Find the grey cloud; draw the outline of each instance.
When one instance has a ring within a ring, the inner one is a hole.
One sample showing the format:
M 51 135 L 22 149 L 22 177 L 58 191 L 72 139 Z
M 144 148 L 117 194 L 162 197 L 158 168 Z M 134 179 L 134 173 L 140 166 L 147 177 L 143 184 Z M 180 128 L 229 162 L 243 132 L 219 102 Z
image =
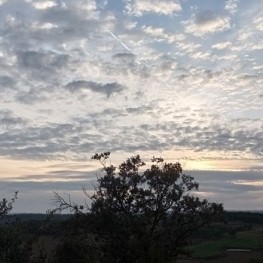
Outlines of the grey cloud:
M 48 175 L 50 176 L 68 179 L 73 179 L 71 180 L 77 179 L 86 180 L 95 179 L 96 177 L 96 171 L 77 171 L 73 169 L 71 170 L 58 170 L 49 172 Z M 43 178 L 42 176 L 41 178 Z
M 66 139 L 67 135 L 71 134 L 71 135 L 75 134 L 75 129 L 72 125 L 68 124 L 58 124 L 54 125 L 50 124 L 50 126 L 33 128 L 34 127 L 26 127 L 22 130 L 18 129 L 13 129 L 6 132 L 0 134 L 0 155 L 5 156 L 11 156 L 14 158 L 31 159 L 48 158 L 63 158 L 65 153 L 70 147 L 70 140 L 68 143 Z
M 131 64 L 135 62 L 136 56 L 134 54 L 130 53 L 118 53 L 114 55 L 113 58 L 122 63 L 129 64 Z
M 194 144 L 197 148 L 204 149 L 206 148 L 214 150 L 218 150 L 218 149 L 222 150 L 226 149 L 233 150 L 239 150 L 241 151 L 249 148 L 251 152 L 262 155 L 263 153 L 262 132 L 253 133 L 246 131 L 239 131 L 233 134 L 230 130 L 222 130 L 218 129 L 213 131 L 205 131 L 201 132 L 201 137 L 199 143 L 197 140 Z M 203 146 L 199 145 L 203 142 Z
M 61 81 L 63 69 L 66 76 L 68 74 L 67 70 L 68 63 L 72 67 L 79 58 L 74 53 L 74 61 L 70 50 L 62 46 L 64 42 L 71 45 L 72 41 L 77 41 L 95 35 L 102 22 L 98 22 L 97 10 L 85 10 L 81 1 L 70 1 L 56 2 L 57 5 L 51 8 L 43 9 L 35 9 L 32 2 L 20 0 L 10 0 L 4 2 L 0 7 L 0 12 L 2 19 L 0 23 L 0 32 L 3 37 L 0 48 L 4 56 L 0 66 L 5 70 L 12 64 L 10 70 L 16 78 L 12 79 L 19 86 L 27 85 L 31 86 L 28 82 L 37 82 L 36 86 L 45 86 L 47 83 L 57 87 Z M 13 84 L 8 78 L 0 78 L 0 85 L 10 86 Z M 27 101 L 26 94 L 18 94 L 17 98 L 23 102 Z M 21 76 L 29 81 L 25 82 L 20 79 Z
M 18 191 L 22 194 L 19 195 L 23 196 L 23 192 L 37 191 L 39 192 L 48 191 L 49 193 L 49 197 L 51 200 L 52 196 L 52 191 L 58 190 L 61 191 L 65 191 L 67 192 L 71 190 L 77 191 L 81 192 L 82 186 L 87 185 L 89 189 L 87 190 L 91 190 L 93 189 L 91 184 L 88 185 L 86 180 L 83 179 L 83 181 L 61 182 L 58 181 L 54 182 L 42 182 L 28 181 L 20 182 L 22 181 L 17 182 L 7 181 L 1 181 L 1 192 L 6 189 L 10 189 L 8 190 L 13 192 Z
M 199 170 L 201 171 L 193 170 L 188 170 L 183 172 L 187 173 L 185 174 L 190 174 L 194 176 L 197 181 L 204 182 L 212 182 L 215 184 L 220 181 L 228 184 L 230 181 L 243 180 L 248 180 L 252 181 L 259 180 L 263 180 L 263 172 L 261 171 L 205 171 Z
M 112 149 L 122 149 L 122 143 L 118 138 L 116 131 L 117 131 L 114 127 L 114 133 L 111 137 L 112 128 L 115 123 L 111 120 L 107 121 L 94 119 L 94 116 L 88 116 L 87 119 L 75 119 L 72 124 L 64 124 L 48 123 L 42 127 L 25 127 L 22 129 L 18 129 L 14 128 L 0 134 L 0 155 L 21 159 L 63 159 L 68 158 L 80 160 L 89 159 L 94 152 L 104 151 Z M 105 130 L 109 130 L 106 135 Z M 94 127 L 96 131 L 94 135 Z
M 251 209 L 262 209 L 262 196 L 263 186 L 255 186 L 235 184 L 239 180 L 245 180 L 249 182 L 258 181 L 263 181 L 263 176 L 262 172 L 251 172 L 207 171 L 183 171 L 187 174 L 194 176 L 195 180 L 200 183 L 199 190 L 194 194 L 198 195 L 204 193 L 205 196 L 201 195 L 201 198 L 206 198 L 210 201 L 222 202 L 225 209 L 242 209 L 246 210 Z M 40 177 L 46 179 L 54 177 L 58 174 L 60 178 L 69 178 L 74 180 L 74 176 L 69 175 L 75 171 L 61 171 L 61 174 L 59 170 L 51 174 L 51 173 L 40 175 L 26 176 L 26 181 L 20 182 L 13 181 L 9 179 L 1 181 L 0 187 L 1 193 L 6 193 L 6 188 L 9 192 L 19 191 L 19 202 L 14 205 L 19 207 L 21 201 L 27 202 L 36 207 L 38 203 L 37 213 L 40 209 L 39 204 L 41 204 L 44 211 L 51 207 L 52 191 L 58 191 L 61 195 L 70 194 L 73 200 L 76 201 L 76 192 L 78 193 L 79 197 L 77 200 L 81 204 L 85 198 L 82 192 L 83 185 L 88 191 L 93 191 L 96 180 L 93 180 L 94 176 L 94 172 L 85 172 L 76 174 L 76 179 L 80 181 L 73 181 L 63 182 L 59 181 L 49 182 L 39 182 L 33 181 Z M 48 200 L 45 204 L 41 203 L 44 197 Z M 36 191 L 41 198 L 34 198 Z M 32 208 L 26 208 L 31 211 Z
M 22 125 L 22 126 L 26 124 L 28 122 L 24 119 L 19 117 L 14 116 L 12 112 L 8 110 L 0 110 L 0 126 L 8 128 L 20 126 Z
M 94 32 L 95 28 L 96 30 L 95 24 L 99 25 L 97 21 L 99 17 L 99 13 L 97 9 L 91 10 L 84 10 L 82 1 L 77 0 L 73 1 L 56 1 L 56 5 L 49 8 L 42 9 L 38 9 L 34 7 L 34 1 L 32 3 L 21 0 L 9 0 L 1 5 L 0 11 L 3 15 L 2 16 L 8 21 L 8 15 L 13 16 L 12 22 L 6 22 L 3 28 L 6 30 L 18 30 L 22 31 L 27 28 L 29 34 L 34 33 L 37 29 L 33 27 L 33 22 L 37 21 L 41 23 L 53 23 L 59 26 L 60 29 L 53 28 L 56 33 L 68 32 L 68 34 L 71 29 L 71 33 L 78 32 L 79 37 L 81 32 L 85 34 L 85 32 L 90 31 Z M 85 3 L 86 6 L 91 3 Z
M 104 84 L 91 81 L 80 80 L 76 80 L 69 83 L 65 86 L 69 91 L 74 92 L 79 91 L 83 89 L 87 89 L 92 91 L 94 92 L 103 93 L 107 95 L 107 97 L 110 97 L 113 93 L 117 93 L 121 92 L 124 88 L 123 86 L 118 83 L 114 82 L 112 83 L 108 83 Z
M 98 171 L 97 170 L 91 171 L 75 170 L 82 166 L 83 165 L 79 165 L 81 166 L 74 168 L 76 169 L 60 170 L 56 170 L 48 172 L 44 174 L 26 175 L 25 175 L 18 177 L 12 177 L 8 178 L 0 179 L 1 182 L 12 183 L 17 183 L 21 182 L 24 183 L 28 182 L 37 183 L 47 183 L 47 182 L 51 183 L 55 181 L 60 182 L 64 179 L 67 182 L 80 182 L 82 185 L 84 182 L 88 183 L 92 182 L 97 179 L 96 175 Z
M 160 142 L 157 136 L 150 136 L 134 127 L 124 127 L 121 131 L 115 128 L 115 122 L 111 121 L 107 122 L 94 120 L 89 121 L 85 120 L 74 124 L 49 124 L 49 126 L 39 127 L 35 128 L 29 127 L 22 130 L 18 129 L 13 129 L 0 134 L 0 155 L 5 156 L 12 156 L 13 158 L 28 159 L 63 159 L 67 155 L 74 159 L 75 155 L 77 159 L 86 158 L 90 158 L 92 153 L 108 150 L 112 151 L 125 150 L 131 151 L 159 149 L 167 147 L 166 143 Z M 97 125 L 96 134 L 89 133 L 89 129 L 93 129 L 94 125 Z
M 127 107 L 126 110 L 129 114 L 151 114 L 151 113 L 153 110 L 154 109 L 150 106 L 142 106 L 140 107 Z
M 60 53 L 52 51 L 20 50 L 16 50 L 15 55 L 17 59 L 15 66 L 13 68 L 14 71 L 18 71 L 19 73 L 15 73 L 13 74 L 16 78 L 18 88 L 18 92 L 16 98 L 20 102 L 31 104 L 30 100 L 38 101 L 44 98 L 43 94 L 40 93 L 46 89 L 50 94 L 51 88 L 55 90 L 55 87 L 59 86 L 58 82 L 61 81 L 61 75 L 63 70 L 67 71 L 68 65 L 70 63 L 68 54 Z M 27 90 L 23 89 L 23 86 L 26 86 Z
M 229 171 L 186 171 L 186 173 L 192 175 L 199 184 L 199 191 L 208 193 L 208 198 L 218 202 L 222 202 L 226 209 L 254 209 L 262 209 L 262 194 L 263 188 L 262 184 L 257 185 L 251 184 L 256 181 L 263 182 L 263 175 L 262 171 L 246 171 L 248 172 L 240 171 L 235 172 Z M 255 196 L 258 196 L 261 200 L 261 202 L 255 203 Z M 247 184 L 241 184 L 242 181 Z M 255 207 L 251 207 L 252 204 Z
M 22 68 L 28 68 L 31 70 L 55 70 L 65 66 L 66 65 L 68 60 L 68 56 L 66 55 L 59 55 L 54 52 L 45 53 L 34 51 L 25 51 L 21 52 L 17 52 L 18 62 Z
M 18 92 L 18 93 L 15 97 L 18 102 L 26 104 L 34 104 L 41 101 L 42 102 L 46 100 L 48 98 L 44 95 L 43 95 L 41 90 L 39 89 L 40 90 L 32 89 L 32 88 L 27 92 L 22 92 L 24 91 Z
M 57 0 L 57 5 L 54 6 L 50 8 L 43 10 L 39 11 L 42 15 L 43 16 L 40 15 L 41 18 L 51 22 L 55 22 L 60 21 L 61 24 L 66 24 L 70 25 L 70 23 L 75 25 L 76 24 L 82 22 L 82 23 L 86 21 L 86 22 L 97 21 L 99 17 L 99 9 L 95 6 L 96 4 L 97 5 L 95 1 L 93 3 L 93 1 L 83 3 L 83 1 L 79 0 L 74 1 L 68 0 L 62 2 L 62 1 L 58 2 Z M 84 8 L 89 6 L 92 5 L 94 6 L 92 8 Z M 92 25 L 93 24 L 88 25 L 91 27 Z
M 208 150 L 220 150 L 239 151 L 243 152 L 248 151 L 251 153 L 262 156 L 263 152 L 263 135 L 260 129 L 255 131 L 247 130 L 240 131 L 242 130 L 232 131 L 240 124 L 238 120 L 232 122 L 232 125 L 224 127 L 225 126 L 207 126 L 203 127 L 202 123 L 193 124 L 193 119 L 187 120 L 182 123 L 174 122 L 165 122 L 156 125 L 144 124 L 140 126 L 141 130 L 147 131 L 147 133 L 151 132 L 155 132 L 156 136 L 165 143 L 166 147 L 171 146 L 171 142 L 175 146 L 191 147 L 197 151 Z M 241 123 L 246 123 L 243 119 Z M 260 122 L 262 127 L 262 122 L 259 120 L 258 122 Z
M 195 22 L 197 25 L 201 25 L 208 24 L 215 20 L 216 18 L 217 20 L 217 15 L 213 12 L 209 10 L 205 10 L 205 11 L 198 12 L 195 17 Z
M 85 125 L 86 124 L 88 119 L 91 120 L 92 118 L 92 126 L 96 127 L 97 129 L 100 124 L 108 125 L 106 124 L 110 125 L 112 119 L 116 119 L 122 117 L 126 117 L 127 115 L 125 109 L 117 108 L 119 109 L 111 108 L 106 108 L 101 111 L 96 112 L 88 114 L 86 117 L 87 118 L 74 118 L 74 122 L 75 121 L 81 125 Z
M 250 167 L 249 165 L 249 170 L 252 171 L 263 171 L 263 165 L 251 165 Z
M 250 130 L 238 131 L 238 121 L 234 122 L 228 127 L 211 125 L 204 126 L 207 122 L 202 123 L 202 121 L 193 123 L 193 119 L 183 121 L 177 117 L 175 121 L 163 121 L 159 124 L 144 123 L 136 125 L 133 121 L 143 114 L 155 116 L 151 109 L 146 107 L 127 108 L 126 111 L 120 110 L 106 109 L 99 113 L 89 114 L 84 118 L 75 118 L 71 124 L 48 124 L 42 127 L 24 127 L 23 130 L 15 129 L 0 134 L 0 155 L 5 156 L 12 156 L 17 158 L 48 159 L 60 159 L 70 155 L 70 158 L 89 158 L 93 152 L 108 151 L 128 151 L 126 152 L 165 150 L 172 149 L 180 146 L 190 148 L 196 151 L 210 150 L 235 151 L 254 154 L 260 157 L 263 153 L 263 133 L 259 130 Z M 131 119 L 132 124 L 125 124 L 124 120 Z M 248 126 L 244 120 L 241 123 Z M 250 167 L 253 171 L 257 168 Z
M 0 86 L 2 90 L 8 88 L 13 88 L 15 84 L 13 78 L 9 76 L 5 75 L 1 75 L 0 78 Z
M 210 10 L 202 10 L 193 15 L 192 16 L 190 20 L 181 22 L 185 25 L 186 32 L 191 33 L 192 33 L 196 36 L 203 36 L 207 34 L 211 34 L 212 33 L 225 31 L 231 28 L 231 22 L 230 18 L 226 16 L 220 15 Z

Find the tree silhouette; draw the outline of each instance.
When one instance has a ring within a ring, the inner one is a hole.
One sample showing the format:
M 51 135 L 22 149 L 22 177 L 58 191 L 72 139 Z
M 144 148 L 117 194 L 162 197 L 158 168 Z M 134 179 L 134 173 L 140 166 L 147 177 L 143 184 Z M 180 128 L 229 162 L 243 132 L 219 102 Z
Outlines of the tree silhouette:
M 17 198 L 18 192 L 16 191 L 12 199 L 9 201 L 5 198 L 2 199 L 2 201 L 0 201 L 0 219 L 7 215 L 12 209 L 13 208 L 13 204 Z
M 180 163 L 167 163 L 161 158 L 153 158 L 148 168 L 138 155 L 128 159 L 117 167 L 106 162 L 111 153 L 96 154 L 91 158 L 101 162 L 103 175 L 99 177 L 94 193 L 91 197 L 91 207 L 78 205 L 67 202 L 56 193 L 57 210 L 62 210 L 70 207 L 80 219 L 82 232 L 87 232 L 86 245 L 97 251 L 101 262 L 169 262 L 175 259 L 182 250 L 192 233 L 203 226 L 219 219 L 223 211 L 222 204 L 211 203 L 206 200 L 201 200 L 190 193 L 198 189 L 198 185 L 191 176 L 183 174 Z
M 18 222 L 13 222 L 11 219 L 13 218 L 8 214 L 11 212 L 14 203 L 18 195 L 18 190 L 14 194 L 14 195 L 9 202 L 5 197 L 0 202 L 0 217 L 1 221 L 0 222 L 0 262 L 11 263 L 23 263 L 30 262 L 31 250 L 31 245 L 26 238 L 27 234 L 26 230 L 22 224 Z

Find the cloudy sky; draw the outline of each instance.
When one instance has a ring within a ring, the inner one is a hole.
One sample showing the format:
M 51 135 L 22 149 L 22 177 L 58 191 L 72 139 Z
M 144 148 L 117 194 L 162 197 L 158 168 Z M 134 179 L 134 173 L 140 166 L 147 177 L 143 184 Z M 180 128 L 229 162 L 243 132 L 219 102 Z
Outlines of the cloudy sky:
M 263 209 L 263 69 L 263 1 L 255 0 L 96 0 L 0 0 L 0 197 L 10 197 L 15 190 L 19 190 L 19 199 L 15 206 L 15 212 L 44 212 L 51 207 L 52 190 L 70 194 L 79 201 L 83 199 L 80 188 L 84 185 L 91 190 L 96 174 L 97 164 L 89 160 L 93 152 L 112 151 L 112 162 L 117 162 L 135 154 L 140 154 L 146 162 L 152 156 L 161 156 L 170 161 L 180 161 L 187 173 L 193 174 L 200 185 L 200 195 L 212 201 L 223 202 L 226 209 Z

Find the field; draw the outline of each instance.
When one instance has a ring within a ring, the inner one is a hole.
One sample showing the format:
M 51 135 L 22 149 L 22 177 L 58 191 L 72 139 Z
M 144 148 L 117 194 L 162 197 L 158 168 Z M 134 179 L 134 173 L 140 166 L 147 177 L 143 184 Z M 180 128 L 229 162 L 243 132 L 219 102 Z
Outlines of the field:
M 184 259 L 178 260 L 177 263 L 263 263 L 263 256 L 262 252 L 257 251 L 254 251 L 250 252 L 237 252 L 227 253 L 224 255 L 220 257 L 208 258 L 204 259 L 202 258 L 196 259 L 198 258 L 192 259 Z
M 187 251 L 188 250 L 192 252 L 191 258 L 181 259 L 177 262 L 182 263 L 213 262 L 228 262 L 235 263 L 233 262 L 244 263 L 263 263 L 263 228 L 259 228 L 249 231 L 244 231 L 238 232 L 232 237 L 227 237 L 217 240 L 204 242 L 187 247 Z M 246 249 L 251 251 L 236 251 L 228 252 L 227 249 Z

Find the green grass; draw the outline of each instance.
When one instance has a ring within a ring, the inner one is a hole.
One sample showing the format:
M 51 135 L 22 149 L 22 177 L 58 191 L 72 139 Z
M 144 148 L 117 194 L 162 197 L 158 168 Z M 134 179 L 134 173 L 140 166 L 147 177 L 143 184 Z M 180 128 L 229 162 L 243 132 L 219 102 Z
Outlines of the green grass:
M 227 248 L 239 248 L 255 250 L 256 249 L 262 249 L 263 247 L 263 229 L 259 229 L 257 230 L 241 232 L 240 232 L 236 234 L 236 237 L 232 237 L 220 239 L 219 240 L 206 242 L 199 244 L 187 247 L 188 250 L 193 251 L 193 256 L 196 257 L 202 258 L 218 256 L 222 255 Z

